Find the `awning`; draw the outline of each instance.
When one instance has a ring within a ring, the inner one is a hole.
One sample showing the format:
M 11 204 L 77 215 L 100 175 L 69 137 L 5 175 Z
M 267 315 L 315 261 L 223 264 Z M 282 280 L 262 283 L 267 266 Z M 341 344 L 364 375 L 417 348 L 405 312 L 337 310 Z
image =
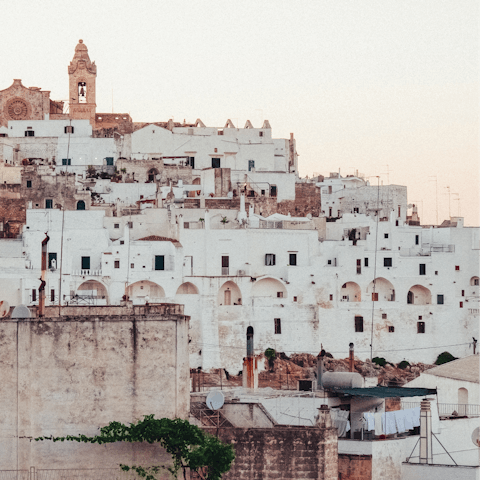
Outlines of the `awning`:
M 378 387 L 360 388 L 345 388 L 331 389 L 336 392 L 351 396 L 384 398 L 397 397 L 415 397 L 431 395 L 436 395 L 437 389 L 421 388 L 388 387 L 376 386 Z

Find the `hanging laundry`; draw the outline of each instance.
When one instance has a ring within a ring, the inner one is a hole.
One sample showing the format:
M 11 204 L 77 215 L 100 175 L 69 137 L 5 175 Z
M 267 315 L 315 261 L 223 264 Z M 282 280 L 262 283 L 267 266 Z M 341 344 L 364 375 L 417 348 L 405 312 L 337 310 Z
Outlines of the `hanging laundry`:
M 415 414 L 414 409 L 406 409 L 404 410 L 405 414 L 405 426 L 406 430 L 410 430 L 414 428 L 415 426 Z
M 412 409 L 413 411 L 413 421 L 414 427 L 419 427 L 420 425 L 420 407 L 416 407 Z
M 394 414 L 397 431 L 399 433 L 405 432 L 406 431 L 405 420 L 405 411 L 403 410 L 393 411 Z
M 384 432 L 382 424 L 382 417 L 383 413 L 379 412 L 378 412 L 374 414 L 375 422 L 375 435 L 379 436 L 384 434 Z
M 375 418 L 373 413 L 369 412 L 366 412 L 362 414 L 364 418 L 366 423 L 366 430 L 368 431 L 375 430 Z
M 386 435 L 397 433 L 395 418 L 395 416 L 394 412 L 387 412 L 383 414 L 382 418 L 383 428 Z

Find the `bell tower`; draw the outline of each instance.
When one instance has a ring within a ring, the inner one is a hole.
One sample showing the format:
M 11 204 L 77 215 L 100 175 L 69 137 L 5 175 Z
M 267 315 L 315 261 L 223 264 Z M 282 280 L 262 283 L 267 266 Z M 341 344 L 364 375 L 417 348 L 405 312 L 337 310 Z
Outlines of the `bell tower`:
M 96 103 L 96 74 L 97 70 L 95 62 L 91 62 L 88 53 L 88 49 L 81 39 L 75 48 L 75 54 L 68 68 L 69 80 L 69 105 L 70 117 L 73 119 L 88 119 L 94 128 L 95 123 Z

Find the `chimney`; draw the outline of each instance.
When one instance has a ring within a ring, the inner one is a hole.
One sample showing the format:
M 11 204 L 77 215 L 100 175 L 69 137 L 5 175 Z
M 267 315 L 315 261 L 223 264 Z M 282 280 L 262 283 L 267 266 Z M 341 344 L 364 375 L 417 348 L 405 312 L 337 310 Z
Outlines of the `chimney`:
M 351 343 L 349 345 L 349 371 L 351 372 L 355 372 L 354 359 L 354 345 L 355 344 Z
M 421 401 L 420 422 L 420 448 L 419 463 L 428 464 L 433 464 L 432 447 L 432 422 L 430 406 L 430 399 L 424 399 Z

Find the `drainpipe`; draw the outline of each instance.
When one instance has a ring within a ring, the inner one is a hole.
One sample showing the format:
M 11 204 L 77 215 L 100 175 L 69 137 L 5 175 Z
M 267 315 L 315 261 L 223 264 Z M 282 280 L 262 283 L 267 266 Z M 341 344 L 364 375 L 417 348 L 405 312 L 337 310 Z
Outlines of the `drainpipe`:
M 355 372 L 354 359 L 354 345 L 355 344 L 351 343 L 349 345 L 349 371 L 351 372 Z
M 42 242 L 42 248 L 41 271 L 41 275 L 40 279 L 41 283 L 39 287 L 39 317 L 43 317 L 45 314 L 45 289 L 46 285 L 47 263 L 47 245 L 50 238 L 47 232 L 45 233 L 46 237 Z
M 421 400 L 420 423 L 420 458 L 419 463 L 428 464 L 433 464 L 432 443 L 432 422 L 430 406 L 430 400 L 426 399 Z

